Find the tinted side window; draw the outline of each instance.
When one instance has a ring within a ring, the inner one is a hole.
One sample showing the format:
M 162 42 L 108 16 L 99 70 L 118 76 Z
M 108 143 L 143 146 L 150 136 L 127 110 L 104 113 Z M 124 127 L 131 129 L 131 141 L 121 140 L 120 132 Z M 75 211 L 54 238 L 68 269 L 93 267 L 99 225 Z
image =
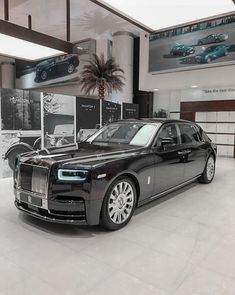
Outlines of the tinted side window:
M 162 146 L 162 139 L 167 138 L 172 138 L 173 140 L 174 145 L 179 144 L 178 134 L 177 132 L 176 125 L 174 124 L 169 124 L 167 125 L 162 127 L 159 134 L 158 133 L 157 140 L 155 146 L 159 148 L 163 147 Z
M 189 124 L 179 124 L 179 127 L 181 135 L 181 141 L 183 144 L 187 143 L 185 144 L 191 143 L 195 143 L 200 141 L 200 139 L 196 130 L 194 126 Z

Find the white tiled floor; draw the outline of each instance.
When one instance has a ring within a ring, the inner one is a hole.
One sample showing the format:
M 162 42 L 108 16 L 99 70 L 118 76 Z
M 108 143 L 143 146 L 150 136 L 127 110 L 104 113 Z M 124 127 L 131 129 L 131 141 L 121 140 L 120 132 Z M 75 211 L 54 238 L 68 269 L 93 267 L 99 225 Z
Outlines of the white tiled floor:
M 203 185 L 196 182 L 155 202 L 138 209 L 131 222 L 126 228 L 116 232 L 107 232 L 98 227 L 80 227 L 49 224 L 33 219 L 18 212 L 13 204 L 12 180 L 0 180 L 0 295 L 84 295 L 103 295 L 107 294 L 138 295 L 235 295 L 235 163 L 234 159 L 218 158 L 217 171 L 213 184 Z

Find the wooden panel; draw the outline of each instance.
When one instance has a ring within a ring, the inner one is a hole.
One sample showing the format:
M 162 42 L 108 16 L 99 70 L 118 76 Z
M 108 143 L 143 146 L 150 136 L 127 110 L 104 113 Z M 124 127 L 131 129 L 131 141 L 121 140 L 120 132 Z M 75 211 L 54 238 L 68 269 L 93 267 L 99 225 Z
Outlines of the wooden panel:
M 195 122 L 195 112 L 181 112 L 180 115 L 180 119 L 186 120 L 190 121 Z
M 235 100 L 218 100 L 216 101 L 206 101 L 186 102 L 181 102 L 181 112 L 205 112 L 231 111 L 235 111 Z

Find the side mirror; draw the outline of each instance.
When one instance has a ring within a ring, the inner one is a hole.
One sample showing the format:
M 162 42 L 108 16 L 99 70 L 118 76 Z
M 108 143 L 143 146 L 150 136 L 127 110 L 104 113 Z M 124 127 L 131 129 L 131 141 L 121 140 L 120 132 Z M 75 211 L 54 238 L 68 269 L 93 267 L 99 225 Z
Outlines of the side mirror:
M 167 146 L 175 144 L 174 143 L 174 139 L 169 137 L 170 138 L 166 137 L 164 138 L 162 138 L 162 140 L 161 145 L 163 149 Z

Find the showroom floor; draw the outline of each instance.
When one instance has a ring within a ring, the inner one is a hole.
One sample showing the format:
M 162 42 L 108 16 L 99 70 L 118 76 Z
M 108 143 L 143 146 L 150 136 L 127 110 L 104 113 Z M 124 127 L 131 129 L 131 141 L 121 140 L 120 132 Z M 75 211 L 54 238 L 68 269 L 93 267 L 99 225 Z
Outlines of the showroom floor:
M 235 295 L 235 159 L 218 158 L 217 173 L 213 183 L 209 185 L 194 183 L 185 188 L 151 204 L 138 209 L 130 224 L 125 228 L 117 232 L 107 232 L 98 227 L 80 227 L 49 224 L 31 218 L 17 212 L 13 204 L 13 194 L 10 179 L 0 181 L 0 295 L 36 295 L 40 294 L 61 295 L 81 295 L 85 294 L 90 295 L 118 294 L 127 295 L 168 295 Z

